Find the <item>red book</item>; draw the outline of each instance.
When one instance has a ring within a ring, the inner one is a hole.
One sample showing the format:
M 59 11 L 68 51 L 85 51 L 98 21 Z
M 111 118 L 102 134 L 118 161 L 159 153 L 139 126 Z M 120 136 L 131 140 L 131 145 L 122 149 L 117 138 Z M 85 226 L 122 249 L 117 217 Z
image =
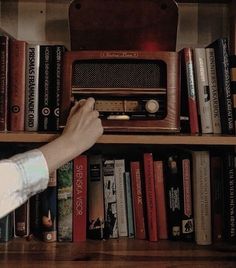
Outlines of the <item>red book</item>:
M 157 212 L 157 217 L 158 235 L 159 239 L 168 239 L 167 219 L 166 212 L 165 190 L 164 185 L 163 162 L 164 161 L 154 161 L 154 172 L 155 190 L 156 194 Z
M 73 241 L 76 242 L 81 241 L 85 241 L 86 239 L 86 232 L 87 224 L 86 220 L 87 216 L 87 165 L 87 156 L 85 155 L 80 155 L 74 159 L 74 169 L 73 192 Z
M 140 239 L 146 239 L 146 234 L 144 217 L 143 196 L 142 191 L 142 187 L 140 171 L 140 163 L 137 161 L 132 161 L 130 165 L 131 165 L 131 179 L 133 202 L 134 219 L 135 229 L 135 238 Z
M 18 40 L 10 40 L 9 62 L 10 66 L 9 73 L 9 100 L 9 130 L 14 131 L 24 131 L 25 103 L 25 74 L 26 52 L 26 42 Z
M 186 88 L 187 92 L 188 106 L 189 117 L 190 125 L 190 132 L 194 134 L 199 132 L 199 124 L 197 107 L 196 92 L 196 87 L 194 73 L 193 52 L 191 48 L 184 48 L 182 51 L 182 62 L 183 76 L 184 76 L 182 80 L 186 82 L 185 83 L 184 89 Z M 186 103 L 181 104 L 184 106 L 185 104 Z
M 146 199 L 147 217 L 148 237 L 150 241 L 156 241 L 158 240 L 157 227 L 157 214 L 156 197 L 155 193 L 154 176 L 153 161 L 153 157 L 152 153 L 144 153 L 144 171 L 145 183 Z

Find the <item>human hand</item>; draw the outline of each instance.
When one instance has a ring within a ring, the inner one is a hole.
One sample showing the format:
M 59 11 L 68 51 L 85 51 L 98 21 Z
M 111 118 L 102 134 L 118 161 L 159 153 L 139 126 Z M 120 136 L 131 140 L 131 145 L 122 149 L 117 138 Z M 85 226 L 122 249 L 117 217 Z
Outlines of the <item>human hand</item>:
M 94 105 L 95 101 L 92 97 L 87 99 L 76 103 L 72 108 L 68 117 L 67 122 L 62 134 L 61 138 L 63 138 L 66 144 L 74 151 L 75 155 L 80 154 L 89 149 L 97 140 L 103 133 L 103 129 L 99 115 L 98 111 L 94 110 Z

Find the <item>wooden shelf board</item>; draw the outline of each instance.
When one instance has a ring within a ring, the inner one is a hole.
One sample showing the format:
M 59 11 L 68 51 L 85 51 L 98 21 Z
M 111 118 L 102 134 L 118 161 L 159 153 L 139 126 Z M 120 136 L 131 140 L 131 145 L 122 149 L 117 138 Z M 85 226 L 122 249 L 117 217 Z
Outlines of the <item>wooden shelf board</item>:
M 97 143 L 104 144 L 162 144 L 189 145 L 236 145 L 236 136 L 218 135 L 195 135 L 173 134 L 158 134 L 154 135 L 152 134 L 148 135 L 132 134 L 133 135 L 125 134 L 104 134 L 98 141 Z M 0 142 L 50 142 L 60 135 L 57 133 L 44 133 L 22 132 L 2 132 L 0 135 Z

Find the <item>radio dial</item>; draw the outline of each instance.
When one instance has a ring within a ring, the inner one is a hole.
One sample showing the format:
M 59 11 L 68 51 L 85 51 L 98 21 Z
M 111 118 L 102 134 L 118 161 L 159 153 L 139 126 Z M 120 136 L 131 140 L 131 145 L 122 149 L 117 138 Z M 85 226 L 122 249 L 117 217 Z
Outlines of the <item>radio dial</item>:
M 152 100 L 148 100 L 145 105 L 145 108 L 147 112 L 152 113 L 156 113 L 159 109 L 159 104 L 157 100 L 150 99 Z

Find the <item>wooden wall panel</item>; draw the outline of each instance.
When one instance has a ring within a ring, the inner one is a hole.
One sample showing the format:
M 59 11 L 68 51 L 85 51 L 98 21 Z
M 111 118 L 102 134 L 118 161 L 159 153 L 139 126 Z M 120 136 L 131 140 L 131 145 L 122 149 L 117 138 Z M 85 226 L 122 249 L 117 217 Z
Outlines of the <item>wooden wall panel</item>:
M 30 42 L 47 43 L 60 43 L 65 44 L 69 49 L 69 32 L 67 16 L 68 16 L 68 7 L 71 0 L 7 0 L 9 1 L 0 0 L 0 12 L 1 16 L 0 21 L 0 26 L 18 39 L 26 40 Z M 186 46 L 204 46 L 221 36 L 228 36 L 229 29 L 228 26 L 228 16 L 229 10 L 227 4 L 179 3 L 179 24 L 177 40 L 177 51 Z

